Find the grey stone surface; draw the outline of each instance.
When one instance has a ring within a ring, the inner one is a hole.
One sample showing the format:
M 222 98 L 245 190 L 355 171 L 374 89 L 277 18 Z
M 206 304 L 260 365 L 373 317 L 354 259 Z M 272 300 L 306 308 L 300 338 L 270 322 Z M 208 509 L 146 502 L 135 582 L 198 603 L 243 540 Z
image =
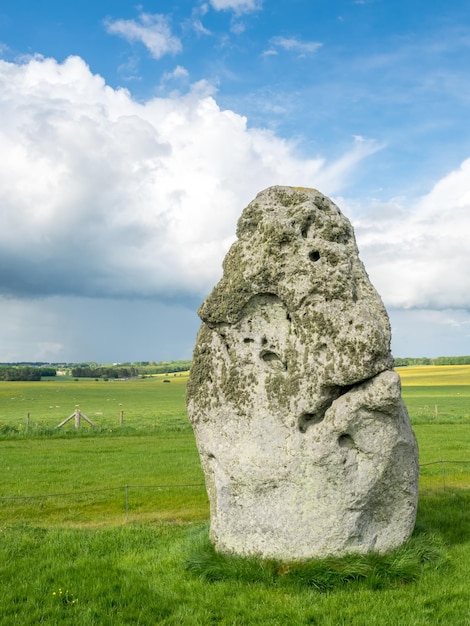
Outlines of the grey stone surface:
M 417 445 L 401 395 L 399 376 L 392 370 L 388 315 L 360 260 L 352 227 L 333 202 L 314 189 L 272 187 L 260 193 L 245 209 L 238 223 L 237 239 L 225 258 L 223 277 L 198 311 L 203 322 L 197 338 L 187 395 L 188 413 L 195 433 L 211 507 L 211 538 L 220 552 L 293 560 L 352 552 L 387 551 L 403 543 L 413 531 L 417 504 L 418 460 Z

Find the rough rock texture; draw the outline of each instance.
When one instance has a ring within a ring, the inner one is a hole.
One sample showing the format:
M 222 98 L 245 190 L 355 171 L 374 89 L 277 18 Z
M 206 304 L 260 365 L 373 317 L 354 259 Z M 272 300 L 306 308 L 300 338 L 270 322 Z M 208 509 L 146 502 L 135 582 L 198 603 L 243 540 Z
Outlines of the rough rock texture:
M 418 471 L 417 446 L 401 396 L 399 378 L 392 368 L 389 319 L 382 302 L 359 259 L 352 226 L 332 201 L 314 189 L 273 187 L 261 192 L 242 214 L 237 229 L 238 240 L 226 255 L 223 277 L 198 311 L 203 322 L 196 343 L 187 396 L 188 413 L 194 429 L 211 506 L 211 537 L 218 551 L 290 560 L 353 552 L 385 552 L 403 543 L 412 532 L 416 515 Z

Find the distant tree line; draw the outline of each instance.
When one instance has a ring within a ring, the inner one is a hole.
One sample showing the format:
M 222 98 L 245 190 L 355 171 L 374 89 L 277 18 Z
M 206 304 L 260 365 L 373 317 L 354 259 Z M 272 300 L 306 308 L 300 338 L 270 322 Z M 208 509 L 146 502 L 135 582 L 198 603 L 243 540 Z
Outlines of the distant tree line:
M 425 357 L 415 358 L 408 357 L 402 358 L 394 358 L 394 367 L 414 366 L 419 365 L 465 365 L 470 364 L 470 356 L 452 356 L 450 357 L 443 357 L 429 358 Z
M 71 373 L 74 378 L 108 378 L 106 379 L 130 378 L 137 377 L 139 373 L 137 367 L 109 367 L 105 366 L 101 367 L 80 366 L 72 368 Z
M 37 381 L 41 380 L 42 375 L 48 375 L 46 374 L 42 374 L 42 370 L 41 368 L 26 366 L 21 366 L 19 367 L 0 367 L 0 380 L 9 381 Z M 55 376 L 55 369 L 54 374 Z
M 157 363 L 150 361 L 141 361 L 133 363 L 122 363 L 118 365 L 105 365 L 89 364 L 83 363 L 72 367 L 71 372 L 72 376 L 76 378 L 86 377 L 91 378 L 130 378 L 155 374 L 162 374 L 175 373 L 190 370 L 191 360 L 183 360 L 181 361 L 169 361 Z
M 191 366 L 191 360 L 179 360 L 177 361 L 166 361 L 162 362 L 144 361 L 140 361 L 135 364 L 138 368 L 140 374 L 158 374 L 175 373 L 189 370 Z
M 43 366 L 58 365 L 56 364 L 52 364 L 48 362 L 39 361 L 33 362 L 28 361 L 26 362 L 19 362 L 15 361 L 17 362 L 4 362 L 0 363 L 0 367 L 14 367 L 25 366 L 38 367 Z

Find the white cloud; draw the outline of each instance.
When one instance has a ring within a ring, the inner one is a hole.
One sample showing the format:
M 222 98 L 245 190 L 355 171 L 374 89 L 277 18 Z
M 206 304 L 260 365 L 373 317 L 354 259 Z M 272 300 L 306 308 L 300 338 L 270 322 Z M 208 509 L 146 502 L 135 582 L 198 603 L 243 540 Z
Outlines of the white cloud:
M 201 20 L 210 10 L 208 4 L 202 4 L 202 5 L 194 7 L 191 12 L 191 18 L 183 22 L 183 28 L 193 30 L 197 35 L 201 35 L 208 36 L 212 34 L 211 31 L 204 26 Z
M 0 62 L 0 203 L 0 293 L 13 296 L 66 294 L 93 297 L 175 297 L 206 294 L 220 275 L 222 258 L 234 236 L 236 220 L 244 206 L 262 189 L 273 184 L 314 186 L 329 194 L 336 193 L 360 160 L 378 148 L 371 142 L 357 140 L 349 152 L 330 164 L 321 158 L 309 159 L 296 156 L 295 146 L 268 131 L 247 127 L 246 119 L 230 110 L 221 110 L 205 82 L 196 84 L 190 93 L 136 103 L 126 90 L 113 90 L 78 57 L 71 57 L 61 64 L 51 59 L 35 58 L 22 65 Z
M 262 4 L 262 0 L 210 0 L 210 5 L 216 10 L 232 10 L 239 14 L 247 12 L 254 11 L 261 9 Z
M 296 53 L 302 55 L 302 56 L 316 52 L 323 44 L 319 42 L 309 41 L 302 41 L 294 37 L 289 38 L 280 36 L 276 36 L 271 39 L 271 44 L 276 47 L 281 48 L 287 51 Z M 272 53 L 272 51 L 267 51 L 267 53 Z
M 264 57 L 271 56 L 276 56 L 279 54 L 277 50 L 272 49 L 268 49 L 264 51 L 263 50 L 262 56 L 266 56 Z
M 246 28 L 246 24 L 243 22 L 238 21 L 240 22 L 234 21 L 236 22 L 233 22 L 230 28 L 231 32 L 237 35 L 240 35 L 245 32 Z
M 167 54 L 176 54 L 182 50 L 182 45 L 180 39 L 173 35 L 171 31 L 169 20 L 165 15 L 142 13 L 139 16 L 139 21 L 131 20 L 106 20 L 105 25 L 109 33 L 118 35 L 130 42 L 140 42 L 144 44 L 150 52 L 153 58 L 158 59 Z
M 211 35 L 211 31 L 206 28 L 202 23 L 200 19 L 194 17 L 191 21 L 191 25 L 194 31 L 199 35 Z
M 176 80 L 186 79 L 189 77 L 189 73 L 185 67 L 178 65 L 171 72 L 167 72 L 163 74 L 162 81 Z
M 458 170 L 451 172 L 437 183 L 430 193 L 407 206 L 398 203 L 384 207 L 379 205 L 371 206 L 367 214 L 358 216 L 354 222 L 363 260 L 376 286 L 388 305 L 399 308 L 414 308 L 442 310 L 451 308 L 460 309 L 470 309 L 470 248 L 467 243 L 470 230 L 470 158 L 462 163 Z
M 118 68 L 119 75 L 126 81 L 140 81 L 141 77 L 139 73 L 139 58 L 136 56 L 130 56 L 126 61 L 126 62 L 119 65 Z

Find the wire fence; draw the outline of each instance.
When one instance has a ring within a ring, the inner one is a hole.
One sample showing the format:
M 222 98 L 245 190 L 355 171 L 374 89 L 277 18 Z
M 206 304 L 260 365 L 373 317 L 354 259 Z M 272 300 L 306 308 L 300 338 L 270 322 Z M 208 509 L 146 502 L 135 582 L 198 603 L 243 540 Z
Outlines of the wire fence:
M 112 511 L 111 518 L 117 520 L 116 510 L 124 512 L 125 522 L 129 521 L 131 514 L 137 515 L 150 511 L 155 507 L 160 513 L 167 512 L 170 518 L 178 517 L 179 513 L 186 508 L 185 504 L 191 501 L 205 502 L 205 494 L 204 483 L 186 483 L 184 484 L 154 485 L 124 485 L 116 487 L 102 487 L 98 489 L 92 489 L 30 495 L 10 495 L 0 496 L 0 512 L 8 517 L 8 511 L 25 514 L 31 520 L 44 514 L 49 516 L 53 511 L 63 521 L 67 522 L 80 521 L 86 510 L 86 522 L 92 521 L 94 508 L 96 522 L 100 517 L 104 522 L 107 518 L 107 511 Z M 139 498 L 138 493 L 143 490 L 153 490 L 154 494 L 151 498 Z M 165 493 L 166 497 L 159 498 L 154 495 L 158 492 Z M 189 496 L 189 489 L 194 493 Z
M 435 474 L 436 469 L 440 472 L 442 489 L 446 491 L 448 487 L 457 485 L 461 487 L 468 488 L 470 487 L 470 474 L 469 470 L 470 464 L 469 460 L 439 460 L 426 463 L 420 465 L 420 477 L 426 476 L 427 470 L 431 470 L 430 475 Z M 457 471 L 450 472 L 446 466 L 451 466 L 456 465 Z
M 16 508 L 20 503 L 40 502 L 39 508 L 43 510 L 45 500 L 59 500 L 63 506 L 67 499 L 76 505 L 83 504 L 101 504 L 106 506 L 106 501 L 99 497 L 110 492 L 121 492 L 120 509 L 124 512 L 126 523 L 133 512 L 138 513 L 139 509 L 145 508 L 142 501 L 138 501 L 137 494 L 139 490 L 151 490 L 163 492 L 186 490 L 192 489 L 199 493 L 204 492 L 204 483 L 186 483 L 184 484 L 149 485 L 134 485 L 128 484 L 120 486 L 86 490 L 28 495 L 10 495 L 0 496 L 0 509 Z M 425 487 L 431 484 L 433 489 L 439 488 L 446 492 L 453 488 L 464 489 L 470 489 L 470 460 L 437 460 L 420 465 L 420 478 Z M 180 494 L 182 503 L 188 495 Z M 154 499 L 151 504 L 158 505 Z

